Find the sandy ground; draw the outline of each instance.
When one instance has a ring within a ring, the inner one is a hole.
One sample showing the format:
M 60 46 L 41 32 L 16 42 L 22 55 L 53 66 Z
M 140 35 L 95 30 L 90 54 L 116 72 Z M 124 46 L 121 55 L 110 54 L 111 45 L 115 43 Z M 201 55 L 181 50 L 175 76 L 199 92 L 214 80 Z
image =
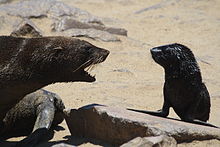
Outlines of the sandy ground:
M 111 53 L 106 61 L 97 67 L 91 72 L 96 74 L 97 81 L 94 83 L 60 83 L 47 86 L 45 89 L 55 92 L 61 96 L 66 106 L 70 108 L 78 108 L 84 105 L 95 103 L 103 104 L 107 105 L 152 110 L 157 110 L 161 108 L 163 101 L 162 89 L 164 80 L 164 70 L 152 60 L 149 49 L 155 46 L 177 42 L 185 45 L 191 48 L 197 58 L 202 73 L 203 79 L 210 93 L 212 106 L 211 107 L 210 123 L 220 126 L 220 71 L 220 0 L 190 0 L 186 1 L 180 0 L 172 0 L 164 4 L 162 8 L 153 9 L 137 14 L 134 13 L 144 8 L 157 4 L 163 0 L 73 0 L 63 0 L 66 4 L 78 7 L 102 18 L 107 26 L 121 27 L 128 30 L 128 37 L 120 37 L 121 42 L 107 42 L 96 41 L 89 39 L 84 39 L 98 46 L 108 49 Z M 59 131 L 56 131 L 53 138 L 48 143 L 44 143 L 38 146 L 49 146 L 58 142 L 66 142 L 76 145 L 85 146 L 106 145 L 100 143 L 71 138 L 65 121 L 60 126 L 64 128 Z M 50 21 L 46 20 L 41 20 L 33 19 L 37 26 L 44 31 L 46 35 L 53 35 L 49 30 Z M 195 142 L 188 144 L 183 144 L 179 146 L 220 146 L 220 141 L 213 140 L 211 141 Z M 12 30 L 0 30 L 0 34 L 7 34 Z M 170 116 L 178 118 L 172 110 Z M 15 141 L 22 138 L 13 138 L 8 141 Z

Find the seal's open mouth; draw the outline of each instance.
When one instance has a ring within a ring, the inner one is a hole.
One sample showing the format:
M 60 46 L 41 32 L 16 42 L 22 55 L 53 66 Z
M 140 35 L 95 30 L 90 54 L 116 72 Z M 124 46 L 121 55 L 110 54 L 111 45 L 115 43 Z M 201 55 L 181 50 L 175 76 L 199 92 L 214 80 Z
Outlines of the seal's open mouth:
M 79 79 L 77 80 L 82 81 L 89 82 L 93 82 L 97 79 L 95 79 L 95 75 L 93 75 L 90 73 L 88 73 L 92 71 L 91 70 L 99 63 L 92 62 L 91 60 L 86 62 L 75 70 L 74 69 L 73 73 L 77 73 Z
M 101 54 L 103 55 L 94 58 L 94 57 L 88 60 L 84 63 L 78 68 L 74 71 L 77 72 L 79 72 L 81 81 L 89 82 L 93 82 L 96 81 L 95 75 L 92 75 L 90 72 L 100 63 L 104 62 L 107 57 L 109 53 L 109 51 L 105 50 L 102 51 L 105 52 Z
M 99 48 L 91 48 L 89 53 L 86 53 L 86 58 L 84 58 L 84 62 L 76 68 L 73 72 L 73 76 L 75 80 L 75 81 L 90 82 L 94 82 L 96 80 L 95 75 L 90 74 L 91 70 L 95 68 L 94 67 L 100 63 L 104 62 L 109 54 L 110 52 L 107 50 Z
M 94 82 L 96 80 L 95 75 L 93 75 L 90 73 L 94 68 L 97 64 L 91 64 L 93 65 L 88 65 L 90 66 L 83 68 L 85 69 L 81 69 L 81 73 L 85 80 L 85 81 L 90 82 Z

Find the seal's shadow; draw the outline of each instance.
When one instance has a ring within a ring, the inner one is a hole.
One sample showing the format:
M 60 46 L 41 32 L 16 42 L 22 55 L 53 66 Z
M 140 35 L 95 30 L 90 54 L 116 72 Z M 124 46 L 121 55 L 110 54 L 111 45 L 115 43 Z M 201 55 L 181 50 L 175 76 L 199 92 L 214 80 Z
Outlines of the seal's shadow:
M 16 146 L 16 143 L 20 142 L 18 141 L 8 141 L 7 139 L 14 137 L 19 137 L 26 136 L 31 132 L 26 131 L 28 132 L 22 132 L 14 134 L 9 134 L 6 136 L 1 138 L 0 136 L 0 147 L 12 147 Z M 45 138 L 43 138 L 42 143 L 46 145 L 44 146 L 48 146 L 45 144 L 49 144 L 49 140 L 50 140 L 54 137 L 55 131 L 62 131 L 66 129 L 61 126 L 57 126 L 55 127 L 51 130 L 49 132 Z M 41 146 L 40 144 L 39 146 Z
M 69 135 L 68 135 L 64 137 L 63 136 L 63 140 L 55 141 L 49 141 L 54 137 L 55 131 L 61 131 L 66 130 L 61 126 L 57 126 L 52 130 L 50 131 L 46 138 L 43 139 L 41 143 L 36 146 L 39 147 L 50 147 L 57 144 L 63 143 L 71 145 L 78 146 L 83 144 L 90 143 L 96 145 L 98 145 L 106 147 L 113 147 L 113 146 L 102 141 L 101 141 L 94 139 L 85 138 L 81 137 L 77 137 Z M 13 147 L 20 141 L 8 141 L 7 138 L 3 140 L 0 140 L 0 147 Z M 8 138 L 10 138 L 9 136 Z
M 57 144 L 63 143 L 71 145 L 78 146 L 83 144 L 90 143 L 95 145 L 99 145 L 105 147 L 113 147 L 113 145 L 106 143 L 105 142 L 94 139 L 85 138 L 81 137 L 77 137 L 69 135 L 68 135 L 63 138 L 66 140 L 54 141 L 43 142 L 37 146 L 40 147 L 50 147 Z

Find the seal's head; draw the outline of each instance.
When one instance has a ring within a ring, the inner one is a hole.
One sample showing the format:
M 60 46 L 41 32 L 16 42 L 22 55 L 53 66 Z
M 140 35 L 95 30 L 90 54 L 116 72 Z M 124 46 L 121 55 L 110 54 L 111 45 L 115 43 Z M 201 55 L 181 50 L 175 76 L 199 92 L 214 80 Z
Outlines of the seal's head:
M 96 80 L 95 77 L 90 75 L 85 69 L 96 64 L 103 62 L 107 57 L 110 51 L 95 46 L 85 41 L 77 39 L 70 37 L 44 37 L 42 38 L 32 38 L 26 40 L 24 50 L 25 56 L 21 56 L 23 59 L 22 64 L 25 68 L 29 68 L 29 72 L 30 70 L 36 76 L 37 73 L 41 77 L 50 79 L 54 79 L 57 82 L 72 82 L 77 81 L 88 82 L 92 82 Z M 33 49 L 27 49 L 31 47 Z
M 153 58 L 155 62 L 162 66 L 165 70 L 165 73 L 169 73 L 166 75 L 171 75 L 174 77 L 188 77 L 193 75 L 194 76 L 200 77 L 200 70 L 196 60 L 191 50 L 187 47 L 181 44 L 175 43 L 174 44 L 170 44 L 157 47 L 151 49 L 152 58 Z
M 165 68 L 167 68 L 175 66 L 180 66 L 180 64 L 186 61 L 189 62 L 196 62 L 195 58 L 193 54 L 189 48 L 181 44 L 175 43 L 173 44 L 165 45 L 153 48 L 150 50 L 153 58 L 155 62 L 156 62 Z
M 26 95 L 35 91 L 43 87 L 53 83 L 60 82 L 75 82 L 73 81 L 91 82 L 95 81 L 95 77 L 91 76 L 85 69 L 93 65 L 103 62 L 107 58 L 109 51 L 95 46 L 85 41 L 84 41 L 70 37 L 49 37 L 31 38 L 27 38 L 7 36 L 0 36 L 0 97 L 4 98 L 0 100 L 0 130 L 1 128 L 1 121 L 5 116 L 8 111 L 20 100 Z

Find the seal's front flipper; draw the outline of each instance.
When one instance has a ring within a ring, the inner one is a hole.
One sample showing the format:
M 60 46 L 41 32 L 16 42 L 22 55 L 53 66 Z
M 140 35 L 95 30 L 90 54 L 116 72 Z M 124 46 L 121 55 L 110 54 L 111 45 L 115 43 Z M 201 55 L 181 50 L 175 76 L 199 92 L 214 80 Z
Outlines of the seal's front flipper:
M 162 117 L 166 117 L 169 115 L 164 111 L 160 110 L 156 111 L 152 111 L 140 110 L 133 109 L 127 108 L 127 110 L 138 112 L 152 115 Z
M 27 137 L 21 141 L 16 144 L 16 147 L 35 147 L 44 136 L 46 136 L 47 133 L 48 135 L 48 129 L 44 128 L 40 128 L 36 130 Z
M 25 146 L 31 147 L 36 146 L 43 138 L 47 137 L 47 134 L 49 134 L 49 130 L 53 121 L 55 112 L 55 109 L 53 101 L 48 102 L 48 101 L 39 105 L 37 109 L 37 118 L 34 127 L 33 132 L 26 138 L 19 142 L 18 142 L 16 146 L 23 147 L 27 147 Z

